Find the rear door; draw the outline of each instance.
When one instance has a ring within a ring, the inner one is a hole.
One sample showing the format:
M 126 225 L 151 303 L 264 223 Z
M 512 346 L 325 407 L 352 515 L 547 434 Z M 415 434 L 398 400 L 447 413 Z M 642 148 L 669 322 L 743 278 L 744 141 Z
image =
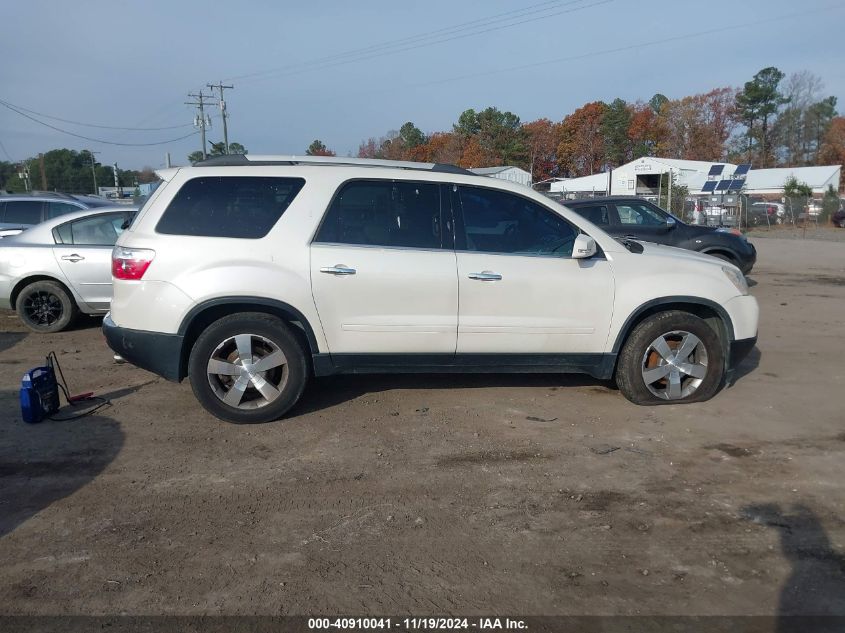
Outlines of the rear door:
M 614 278 L 610 262 L 600 256 L 585 260 L 571 259 L 572 249 L 579 230 L 558 214 L 535 201 L 504 191 L 479 187 L 458 186 L 453 197 L 457 219 L 456 238 L 459 290 L 458 354 L 544 354 L 603 353 L 613 310 Z
M 342 185 L 329 207 L 311 246 L 311 278 L 313 295 L 331 354 L 455 354 L 457 335 L 458 286 L 456 275 L 456 260 L 451 239 L 451 218 L 443 209 L 441 186 L 433 183 L 384 180 L 353 180 Z
M 65 223 L 53 230 L 57 243 L 53 249 L 55 257 L 67 281 L 79 295 L 85 303 L 95 310 L 108 310 L 111 300 L 112 288 L 111 265 L 111 253 L 118 236 L 132 214 L 117 212 L 88 217 Z

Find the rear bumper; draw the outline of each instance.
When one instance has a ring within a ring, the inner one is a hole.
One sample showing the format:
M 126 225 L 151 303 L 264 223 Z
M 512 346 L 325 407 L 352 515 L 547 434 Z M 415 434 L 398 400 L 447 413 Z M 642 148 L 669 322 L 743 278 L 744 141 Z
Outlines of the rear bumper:
M 103 332 L 110 348 L 129 362 L 139 367 L 152 372 L 169 380 L 178 382 L 181 378 L 181 359 L 183 336 L 176 334 L 168 334 L 123 328 L 116 325 L 108 314 L 103 320 Z

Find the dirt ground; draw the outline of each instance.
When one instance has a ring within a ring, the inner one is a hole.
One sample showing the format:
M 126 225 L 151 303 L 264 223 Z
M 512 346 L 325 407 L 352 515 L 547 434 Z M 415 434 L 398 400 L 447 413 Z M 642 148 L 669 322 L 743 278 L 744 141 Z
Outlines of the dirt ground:
M 845 336 L 845 242 L 758 239 L 759 263 L 750 277 L 762 308 L 759 344 L 743 365 L 737 382 L 707 404 L 637 408 L 606 384 L 587 378 L 563 376 L 361 376 L 314 380 L 292 417 L 277 423 L 243 427 L 219 422 L 200 410 L 187 384 L 173 385 L 131 366 L 114 364 L 95 320 L 72 332 L 49 336 L 27 334 L 12 313 L 0 312 L 0 611 L 11 614 L 621 614 L 845 614 Z M 56 350 L 74 392 L 94 390 L 113 405 L 84 420 L 26 425 L 20 421 L 17 390 L 22 373 L 51 350 Z

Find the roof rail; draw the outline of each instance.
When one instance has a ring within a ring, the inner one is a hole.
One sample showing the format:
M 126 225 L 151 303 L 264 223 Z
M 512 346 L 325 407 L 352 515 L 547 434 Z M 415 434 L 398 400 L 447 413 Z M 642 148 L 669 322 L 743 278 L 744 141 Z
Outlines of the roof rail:
M 54 191 L 50 191 L 30 190 L 32 191 L 20 192 L 12 192 L 6 191 L 0 192 L 5 196 L 32 197 L 47 197 L 63 199 L 73 199 L 74 197 L 70 194 Z
M 231 154 L 212 157 L 193 164 L 198 167 L 217 166 L 260 166 L 283 165 L 323 165 L 377 167 L 382 167 L 440 172 L 474 176 L 472 172 L 454 165 L 445 163 L 429 163 L 344 157 L 284 155 L 258 155 Z

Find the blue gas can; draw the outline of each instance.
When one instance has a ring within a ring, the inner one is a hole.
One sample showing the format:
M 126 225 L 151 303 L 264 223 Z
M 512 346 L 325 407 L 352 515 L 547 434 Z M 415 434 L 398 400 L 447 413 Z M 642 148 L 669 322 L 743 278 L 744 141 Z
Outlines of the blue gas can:
M 59 408 L 59 401 L 58 386 L 53 368 L 49 366 L 35 367 L 24 375 L 21 383 L 20 396 L 20 401 L 23 421 L 27 423 L 38 423 L 48 416 L 56 412 Z

